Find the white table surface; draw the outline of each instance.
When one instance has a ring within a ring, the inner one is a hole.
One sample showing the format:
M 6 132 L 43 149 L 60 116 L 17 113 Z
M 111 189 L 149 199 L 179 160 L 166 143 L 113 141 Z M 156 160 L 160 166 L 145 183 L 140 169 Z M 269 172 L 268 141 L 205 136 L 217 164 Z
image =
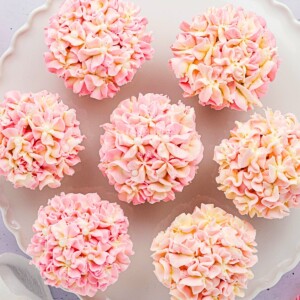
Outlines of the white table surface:
M 0 56 L 8 48 L 12 37 L 16 30 L 18 30 L 26 21 L 31 11 L 35 8 L 43 4 L 46 0 L 0 0 Z M 256 300 L 294 300 L 297 294 L 300 294 L 300 263 L 295 269 L 283 276 L 281 280 L 272 288 L 263 292 L 254 299 Z M 24 255 L 19 249 L 17 245 L 14 237 L 5 227 L 0 216 L 0 254 L 6 252 L 12 252 Z M 51 288 L 52 293 L 54 300 L 73 300 L 78 299 L 75 295 L 69 294 L 59 289 L 55 289 Z M 284 3 L 291 9 L 296 18 L 300 19 L 300 0 L 280 0 Z M 2 299 L 0 294 L 0 300 L 14 300 L 12 299 Z

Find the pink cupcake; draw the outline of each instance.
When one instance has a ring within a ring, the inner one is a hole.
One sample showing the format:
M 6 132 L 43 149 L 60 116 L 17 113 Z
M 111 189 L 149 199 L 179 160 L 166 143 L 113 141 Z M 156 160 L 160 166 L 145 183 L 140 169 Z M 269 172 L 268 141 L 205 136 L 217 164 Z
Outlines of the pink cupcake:
M 222 141 L 220 145 L 215 148 L 214 160 L 219 164 L 219 174 L 217 181 L 220 190 L 224 192 L 226 197 L 232 201 L 242 215 L 248 214 L 251 217 L 255 216 L 271 219 L 282 218 L 290 214 L 290 208 L 296 207 L 300 207 L 300 125 L 293 114 L 282 115 L 278 110 L 274 112 L 270 109 L 265 112 L 265 117 L 255 113 L 246 123 L 236 122 L 236 126 L 230 133 L 230 137 Z
M 268 28 L 264 19 L 252 12 L 246 11 L 240 7 L 235 8 L 231 4 L 220 8 L 211 8 L 205 14 L 194 17 L 191 23 L 183 22 L 180 27 L 181 31 L 172 47 L 174 57 L 170 60 L 170 64 L 184 92 L 184 97 L 198 96 L 200 105 L 209 106 L 217 110 L 227 107 L 237 110 L 246 111 L 251 109 L 255 106 L 261 106 L 260 100 L 266 93 L 270 82 L 274 80 L 279 64 L 275 38 Z
M 174 200 L 176 192 L 182 191 L 184 187 L 190 183 L 194 177 L 199 164 L 203 156 L 203 146 L 196 130 L 194 109 L 186 106 L 182 103 L 170 104 L 170 99 L 166 96 L 155 94 L 140 95 L 138 98 L 132 97 L 121 102 L 111 115 L 111 123 L 103 125 L 105 132 L 101 137 L 100 162 L 99 167 L 103 174 L 108 177 L 109 181 L 115 188 L 119 195 L 119 199 L 128 203 L 139 204 L 147 202 L 152 203 Z
M 121 87 L 132 80 L 137 71 L 145 61 L 152 58 L 153 50 L 151 46 L 151 34 L 145 30 L 148 22 L 146 18 L 139 16 L 140 9 L 134 4 L 117 0 L 89 0 L 66 0 L 61 7 L 57 14 L 52 17 L 46 32 L 45 40 L 49 50 L 45 55 L 45 60 L 48 70 L 64 80 L 66 87 L 72 89 L 74 93 L 81 95 L 88 95 L 98 100 L 114 97 Z
M 27 252 L 32 258 L 32 262 L 39 270 L 46 284 L 63 288 L 80 295 L 93 297 L 98 290 L 104 291 L 110 285 L 117 281 L 120 273 L 126 270 L 130 264 L 129 256 L 133 255 L 132 243 L 127 233 L 129 223 L 122 210 L 117 204 L 102 200 L 97 194 L 62 194 L 49 200 L 48 205 L 39 209 L 38 217 L 33 226 L 34 235 L 28 247 Z
M 70 109 L 62 102 L 57 94 L 52 94 L 46 91 L 22 94 L 16 91 L 13 91 L 6 94 L 4 101 L 0 103 L 0 174 L 6 177 L 7 180 L 13 183 L 16 188 L 23 187 L 34 189 L 38 188 L 43 189 L 46 185 L 52 188 L 56 188 L 61 185 L 61 181 L 65 175 L 73 175 L 74 171 L 73 167 L 80 162 L 79 152 L 85 148 L 81 145 L 84 138 L 79 129 L 79 122 L 76 118 L 76 113 L 74 109 Z
M 206 205 L 202 203 L 201 208 L 196 207 L 192 214 L 182 214 L 177 217 L 166 231 L 161 231 L 153 241 L 151 248 L 155 269 L 155 274 L 159 281 L 165 286 L 170 289 L 171 300 L 188 300 L 209 299 L 232 300 L 236 297 L 244 297 L 244 291 L 247 287 L 248 280 L 254 278 L 251 269 L 257 262 L 255 237 L 256 233 L 255 229 L 248 223 L 226 212 L 220 208 L 215 207 L 211 204 Z

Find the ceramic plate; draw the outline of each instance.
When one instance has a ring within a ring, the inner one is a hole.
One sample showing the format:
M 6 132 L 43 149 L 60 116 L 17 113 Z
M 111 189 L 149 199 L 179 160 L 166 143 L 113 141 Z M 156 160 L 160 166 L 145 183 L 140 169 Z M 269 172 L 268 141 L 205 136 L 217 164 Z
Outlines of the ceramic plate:
M 61 192 L 98 192 L 104 200 L 117 201 L 117 194 L 98 170 L 100 124 L 107 122 L 112 111 L 120 101 L 133 95 L 150 92 L 167 94 L 176 102 L 182 98 L 181 91 L 168 65 L 168 60 L 171 56 L 170 46 L 179 30 L 179 25 L 182 20 L 190 20 L 194 14 L 203 12 L 210 6 L 219 6 L 230 3 L 252 10 L 265 17 L 271 30 L 275 33 L 282 62 L 276 81 L 273 82 L 267 95 L 263 100 L 264 106 L 279 109 L 284 113 L 293 111 L 300 119 L 300 91 L 299 76 L 300 62 L 298 58 L 300 51 L 300 25 L 292 16 L 288 9 L 274 0 L 212 0 L 208 1 L 190 0 L 185 1 L 177 0 L 134 0 L 142 9 L 142 13 L 149 18 L 149 27 L 153 31 L 155 54 L 154 59 L 144 65 L 131 83 L 124 87 L 115 98 L 101 101 L 92 100 L 88 97 L 79 98 L 69 90 L 65 89 L 63 82 L 47 71 L 43 61 L 43 53 L 46 49 L 43 38 L 43 28 L 47 25 L 49 17 L 57 11 L 61 1 L 52 0 L 32 14 L 29 23 L 22 28 L 15 37 L 11 47 L 2 58 L 0 84 L 0 98 L 9 90 L 17 89 L 23 92 L 30 91 L 35 92 L 46 89 L 52 92 L 58 92 L 66 103 L 77 110 L 83 132 L 87 137 L 85 144 L 86 150 L 81 155 L 82 163 L 77 166 L 75 175 L 64 179 L 61 188 L 55 190 L 46 188 L 42 192 L 23 189 L 14 189 L 11 184 L 2 180 L 0 200 L 5 222 L 9 230 L 13 232 L 22 250 L 26 249 L 32 235 L 31 227 L 36 217 L 39 206 L 46 204 L 48 199 Z M 108 289 L 104 294 L 99 294 L 93 299 L 101 299 L 108 297 L 113 300 L 141 299 L 145 300 L 160 299 L 169 299 L 168 290 L 161 285 L 154 276 L 150 250 L 151 242 L 158 232 L 168 226 L 175 216 L 182 212 L 190 212 L 202 202 L 211 202 L 238 216 L 238 213 L 231 202 L 225 199 L 224 195 L 217 190 L 215 179 L 217 172 L 217 164 L 213 162 L 213 149 L 234 125 L 234 120 L 245 120 L 249 114 L 227 110 L 217 111 L 200 107 L 196 98 L 183 101 L 195 107 L 197 118 L 197 127 L 205 147 L 205 154 L 196 177 L 190 186 L 186 187 L 182 193 L 178 194 L 174 202 L 151 205 L 146 204 L 134 207 L 125 203 L 120 203 L 130 220 L 130 233 L 134 243 L 135 255 L 128 270 L 121 275 L 119 281 Z M 245 299 L 252 299 L 261 291 L 275 284 L 283 274 L 293 268 L 300 259 L 300 240 L 298 231 L 300 226 L 300 210 L 295 210 L 289 217 L 278 221 L 271 221 L 255 218 L 250 221 L 257 230 L 257 236 L 259 255 L 259 262 L 254 269 L 255 277 L 249 284 Z

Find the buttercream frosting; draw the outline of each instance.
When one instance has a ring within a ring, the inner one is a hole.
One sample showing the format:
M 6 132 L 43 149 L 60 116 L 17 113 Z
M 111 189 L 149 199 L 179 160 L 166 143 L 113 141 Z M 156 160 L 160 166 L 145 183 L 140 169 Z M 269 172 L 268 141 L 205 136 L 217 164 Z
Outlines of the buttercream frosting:
M 196 207 L 192 214 L 180 214 L 165 231 L 160 232 L 153 241 L 151 248 L 153 261 L 155 268 L 155 275 L 162 284 L 170 289 L 171 300 L 232 300 L 236 297 L 243 297 L 249 279 L 253 278 L 252 268 L 257 261 L 255 236 L 257 232 L 249 223 L 238 218 L 211 204 L 201 204 L 200 208 Z
M 156 94 L 141 95 L 137 97 L 132 97 L 121 102 L 111 115 L 109 123 L 103 125 L 105 132 L 101 137 L 100 161 L 99 168 L 118 192 L 120 200 L 130 203 L 139 204 L 147 202 L 151 203 L 174 200 L 176 192 L 180 191 L 191 182 L 195 175 L 199 163 L 203 156 L 203 146 L 196 130 L 195 115 L 194 109 L 181 103 L 171 105 L 169 97 Z
M 33 226 L 34 234 L 26 252 L 32 257 L 32 262 L 39 270 L 46 284 L 67 289 L 72 292 L 85 296 L 93 297 L 98 290 L 104 291 L 110 285 L 117 281 L 120 273 L 128 268 L 130 261 L 129 257 L 133 254 L 132 243 L 127 232 L 129 223 L 119 205 L 103 200 L 96 193 L 82 194 L 66 194 L 62 193 L 48 201 L 48 205 L 39 209 L 38 217 Z
M 172 47 L 174 57 L 170 60 L 170 64 L 184 92 L 184 97 L 198 96 L 200 104 L 204 106 L 208 105 L 217 110 L 227 107 L 237 110 L 247 111 L 257 105 L 261 106 L 260 98 L 266 93 L 269 83 L 274 80 L 279 64 L 275 38 L 268 28 L 264 18 L 242 8 L 227 5 L 220 8 L 211 8 L 204 14 L 195 16 L 191 23 L 183 22 L 180 27 L 181 31 Z
M 0 104 L 0 174 L 6 177 L 7 180 L 13 183 L 16 188 L 23 187 L 34 189 L 38 188 L 42 190 L 45 186 L 56 188 L 60 186 L 64 175 L 73 175 L 74 171 L 73 167 L 80 162 L 79 152 L 85 148 L 81 145 L 84 137 L 81 133 L 79 127 L 79 122 L 76 118 L 76 111 L 67 107 L 61 100 L 59 95 L 43 91 L 36 93 L 28 93 L 22 94 L 17 91 L 11 91 L 6 94 L 4 100 Z
M 114 97 L 121 87 L 132 80 L 137 71 L 145 61 L 152 58 L 153 50 L 151 46 L 152 35 L 146 31 L 147 19 L 139 15 L 139 7 L 130 2 L 124 2 L 120 0 L 66 0 L 61 7 L 57 14 L 50 19 L 50 23 L 45 32 L 45 40 L 49 51 L 45 53 L 45 60 L 48 70 L 64 80 L 66 87 L 72 89 L 74 93 L 81 95 L 88 95 L 98 100 Z
M 215 148 L 214 160 L 219 164 L 219 174 L 217 178 L 217 182 L 220 190 L 224 192 L 227 198 L 231 199 L 241 214 L 249 214 L 250 217 L 256 216 L 270 219 L 286 217 L 290 212 L 290 208 L 296 207 L 300 207 L 300 126 L 296 117 L 292 114 L 283 115 L 280 111 L 265 110 L 265 116 L 255 114 L 246 122 L 236 122 L 236 126 L 230 133 L 230 137 L 222 141 L 220 145 Z

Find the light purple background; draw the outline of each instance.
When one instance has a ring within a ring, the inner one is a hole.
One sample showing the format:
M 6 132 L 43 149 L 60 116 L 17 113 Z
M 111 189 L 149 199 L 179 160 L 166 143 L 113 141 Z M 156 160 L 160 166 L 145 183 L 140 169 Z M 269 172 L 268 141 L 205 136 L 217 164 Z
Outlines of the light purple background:
M 31 11 L 35 8 L 43 4 L 46 0 L 0 0 L 0 56 L 8 48 L 12 37 L 16 30 L 18 30 L 26 21 Z M 294 270 L 284 275 L 277 285 L 269 290 L 263 292 L 254 300 L 294 300 L 297 294 L 300 294 L 300 263 Z M 24 255 L 18 247 L 14 237 L 5 227 L 0 216 L 0 254 L 6 252 L 13 252 L 19 254 Z M 78 299 L 76 296 L 65 292 L 59 289 L 52 289 L 51 290 L 54 300 L 73 300 Z M 291 8 L 296 18 L 300 19 L 300 0 L 280 0 Z M 2 299 L 0 294 L 0 300 L 9 300 L 7 299 Z M 115 299 L 118 300 L 128 300 L 126 299 Z

